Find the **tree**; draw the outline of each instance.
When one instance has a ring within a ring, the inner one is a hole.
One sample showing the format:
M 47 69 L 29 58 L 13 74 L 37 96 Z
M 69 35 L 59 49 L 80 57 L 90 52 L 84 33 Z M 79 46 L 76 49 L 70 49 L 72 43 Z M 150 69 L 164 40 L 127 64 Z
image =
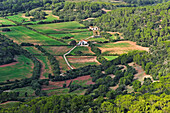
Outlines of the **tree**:
M 3 32 L 7 32 L 12 31 L 8 28 L 3 28 L 2 30 Z
M 76 41 L 74 40 L 73 39 L 70 43 L 70 45 L 76 46 L 74 45 L 76 45 Z

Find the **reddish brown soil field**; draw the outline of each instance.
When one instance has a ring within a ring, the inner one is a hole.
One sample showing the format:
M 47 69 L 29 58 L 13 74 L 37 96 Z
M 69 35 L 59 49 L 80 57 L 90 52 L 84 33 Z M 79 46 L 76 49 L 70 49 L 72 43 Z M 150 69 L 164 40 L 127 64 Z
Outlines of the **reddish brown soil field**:
M 94 84 L 94 82 L 91 81 L 91 78 L 90 75 L 86 75 L 86 76 L 78 77 L 74 79 L 71 79 L 71 80 L 66 80 L 66 81 L 58 81 L 58 82 L 53 82 L 51 81 L 49 82 L 49 86 L 43 86 L 42 90 L 51 90 L 51 89 L 57 89 L 57 88 L 60 88 L 63 87 L 63 84 L 66 83 L 67 86 L 70 84 L 71 81 L 76 81 L 76 80 L 79 80 L 79 81 L 85 81 L 85 80 L 89 80 L 88 82 L 86 83 L 87 85 Z M 90 80 L 89 79 L 90 79 Z
M 98 57 L 94 56 L 69 56 L 67 57 L 69 62 L 72 63 L 80 63 L 91 62 L 95 62 L 100 63 L 95 59 Z

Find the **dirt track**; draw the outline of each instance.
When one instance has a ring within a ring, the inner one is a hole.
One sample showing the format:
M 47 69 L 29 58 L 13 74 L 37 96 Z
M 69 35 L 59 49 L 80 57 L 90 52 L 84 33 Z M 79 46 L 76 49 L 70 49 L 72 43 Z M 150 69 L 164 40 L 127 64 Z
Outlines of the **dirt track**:
M 0 65 L 0 67 L 5 67 L 14 65 L 20 62 L 14 62 L 9 64 Z

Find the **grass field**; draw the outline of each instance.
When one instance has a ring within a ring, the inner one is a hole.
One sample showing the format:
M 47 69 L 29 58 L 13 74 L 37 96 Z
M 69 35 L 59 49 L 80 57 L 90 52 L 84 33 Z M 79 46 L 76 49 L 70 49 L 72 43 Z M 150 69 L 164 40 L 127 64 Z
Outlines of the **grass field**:
M 100 42 L 109 41 L 109 39 L 101 38 L 91 38 L 87 40 L 91 41 Z
M 11 20 L 16 22 L 21 23 L 24 21 L 22 20 L 28 21 L 30 19 L 22 17 L 22 13 L 19 13 L 19 14 L 11 16 L 7 16 L 7 18 Z
M 125 43 L 121 42 L 123 43 L 110 43 L 100 44 L 96 44 L 98 47 L 107 48 L 120 47 L 129 47 L 131 45 L 129 43 Z
M 75 48 L 70 54 L 71 55 L 76 55 L 75 52 L 80 51 L 84 54 L 91 54 L 89 55 L 94 54 L 90 49 L 89 47 L 88 47 L 79 46 Z
M 16 25 L 16 24 L 10 21 L 8 21 L 8 20 L 1 17 L 0 18 L 0 27 L 3 23 L 3 25 Z
M 61 33 L 59 32 L 63 33 L 63 31 L 66 32 L 73 32 L 84 31 L 86 30 L 87 32 L 87 29 L 83 30 L 84 29 L 78 29 L 79 27 L 83 27 L 85 26 L 75 21 L 71 22 L 64 22 L 60 23 L 48 24 L 31 25 L 28 26 L 40 32 L 47 33 L 45 34 L 56 33 Z
M 53 55 L 63 55 L 72 48 L 74 47 L 72 46 L 42 46 L 46 51 Z
M 36 56 L 37 59 L 40 60 L 43 66 L 42 67 L 42 72 L 40 72 L 44 74 L 42 75 L 46 78 L 48 78 L 48 74 L 50 74 L 51 73 L 52 75 L 51 69 L 50 71 L 50 65 L 48 60 L 46 56 Z
M 102 56 L 109 61 L 116 59 L 118 56 Z
M 102 52 L 102 53 L 109 54 L 121 54 L 126 53 L 130 51 L 137 50 L 142 50 L 149 51 L 149 48 L 140 46 L 138 45 L 135 44 L 137 43 L 130 41 L 117 41 L 119 42 L 112 43 L 98 44 L 96 44 L 97 48 L 98 46 L 99 48 Z
M 70 69 L 66 63 L 63 57 L 61 56 L 56 56 L 56 58 L 59 62 L 61 72 L 66 72 L 67 70 L 71 70 Z
M 25 97 L 25 92 L 27 92 L 27 97 L 32 97 L 33 96 L 35 91 L 33 90 L 31 86 L 27 86 L 29 87 L 18 88 L 10 91 L 13 92 L 19 92 L 19 97 Z
M 91 36 L 92 36 L 92 32 L 90 31 L 86 31 L 88 32 L 83 32 L 73 33 L 59 34 L 48 34 L 48 35 L 58 39 L 62 39 L 62 37 L 68 36 L 73 38 L 67 39 L 63 39 L 64 41 L 68 43 L 69 42 L 73 40 L 79 41 L 83 39 L 85 39 Z M 86 30 L 86 29 L 85 28 L 85 30 Z
M 23 42 L 36 44 L 43 45 L 62 45 L 66 44 L 59 41 L 57 41 L 46 36 L 40 34 L 34 31 L 33 31 L 21 26 L 16 26 L 18 27 L 8 27 L 12 30 L 9 32 L 3 32 L 2 34 L 6 35 L 15 42 L 19 44 Z
M 31 60 L 27 58 L 24 56 L 18 56 L 17 61 L 20 62 L 16 64 L 11 66 L 4 67 L 0 67 L 0 82 L 8 80 L 13 80 L 18 79 L 27 78 L 32 76 L 32 73 L 34 65 Z
M 79 68 L 85 66 L 91 65 L 95 65 L 99 64 L 96 59 L 96 56 L 67 56 L 67 58 L 71 66 L 73 66 L 75 68 Z
M 29 52 L 33 54 L 42 54 L 38 49 L 33 46 L 34 47 L 21 47 L 27 50 Z

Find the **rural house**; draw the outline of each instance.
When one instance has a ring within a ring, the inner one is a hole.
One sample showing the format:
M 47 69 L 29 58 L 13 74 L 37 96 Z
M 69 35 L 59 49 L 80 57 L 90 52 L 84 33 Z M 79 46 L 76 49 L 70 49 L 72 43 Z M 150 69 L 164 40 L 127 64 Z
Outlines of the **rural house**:
M 76 45 L 81 46 L 88 46 L 89 45 L 87 40 L 82 40 Z

